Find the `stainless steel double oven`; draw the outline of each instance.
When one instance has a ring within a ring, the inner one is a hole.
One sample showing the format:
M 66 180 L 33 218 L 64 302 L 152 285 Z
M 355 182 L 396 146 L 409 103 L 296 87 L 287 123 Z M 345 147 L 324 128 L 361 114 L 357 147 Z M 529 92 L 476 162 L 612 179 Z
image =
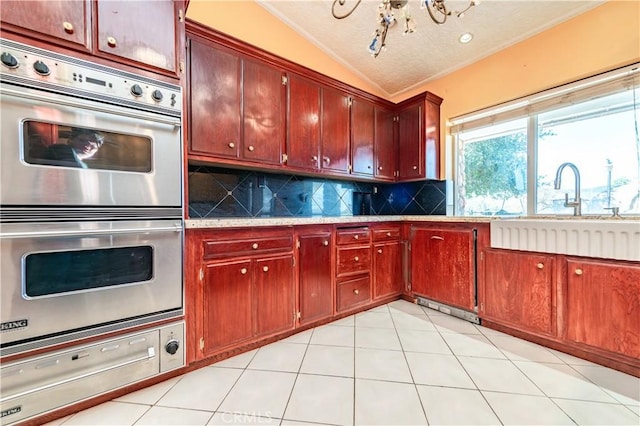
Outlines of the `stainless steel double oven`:
M 182 266 L 183 229 L 182 214 L 182 159 L 181 136 L 182 98 L 179 86 L 7 40 L 0 40 L 0 109 L 0 315 L 0 408 L 3 424 L 22 420 L 184 365 L 184 340 Z

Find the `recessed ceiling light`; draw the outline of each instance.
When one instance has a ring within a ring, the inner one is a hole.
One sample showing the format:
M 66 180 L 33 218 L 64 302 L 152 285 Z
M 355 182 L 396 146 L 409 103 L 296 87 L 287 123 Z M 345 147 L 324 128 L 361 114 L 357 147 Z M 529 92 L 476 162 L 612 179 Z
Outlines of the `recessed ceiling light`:
M 466 32 L 467 33 L 463 33 L 459 38 L 459 42 L 465 44 L 470 42 L 473 38 L 473 34 Z

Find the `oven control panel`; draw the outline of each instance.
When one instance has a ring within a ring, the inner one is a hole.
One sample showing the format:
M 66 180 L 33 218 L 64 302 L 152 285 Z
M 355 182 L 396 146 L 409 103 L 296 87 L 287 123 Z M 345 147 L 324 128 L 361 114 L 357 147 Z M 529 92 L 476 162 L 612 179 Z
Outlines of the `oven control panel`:
M 182 99 L 180 86 L 122 71 L 113 68 L 15 42 L 10 40 L 0 39 L 0 76 L 3 82 L 11 82 L 15 84 L 43 88 L 57 88 L 69 95 L 86 93 L 96 97 L 104 96 L 113 102 L 118 100 L 143 106 L 160 107 L 178 112 L 182 112 Z

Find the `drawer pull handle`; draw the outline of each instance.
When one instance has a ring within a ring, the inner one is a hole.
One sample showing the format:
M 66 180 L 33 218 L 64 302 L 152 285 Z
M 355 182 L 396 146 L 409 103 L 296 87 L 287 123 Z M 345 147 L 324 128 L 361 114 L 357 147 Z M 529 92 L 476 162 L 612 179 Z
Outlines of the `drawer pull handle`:
M 355 235 L 354 238 L 354 239 L 358 240 L 359 239 L 359 235 Z
M 383 250 L 382 249 L 378 249 L 377 253 L 378 252 L 380 254 L 384 253 L 383 252 Z
M 354 259 L 355 262 L 358 262 L 359 261 L 359 257 L 357 256 L 355 256 Z
M 117 42 L 115 38 L 113 37 L 108 37 L 107 39 L 107 43 L 109 47 L 114 48 L 117 46 Z
M 251 145 L 249 146 L 248 147 L 248 151 L 253 152 L 255 148 L 253 148 L 255 147 Z
M 583 274 L 583 270 L 579 268 L 575 270 L 575 275 L 580 276 Z
M 330 245 L 329 244 L 329 242 L 325 240 L 324 242 L 323 240 L 323 245 L 326 246 Z
M 544 264 L 540 262 L 541 263 L 537 263 L 536 267 L 539 269 L 543 269 L 544 268 Z
M 259 246 L 258 243 L 253 243 L 252 245 L 252 249 L 258 249 Z
M 354 289 L 353 292 L 356 296 L 357 295 L 359 294 L 359 290 L 358 289 Z
M 269 268 L 268 266 L 263 266 L 263 271 L 266 272 L 270 269 Z
M 386 235 L 387 237 L 391 237 L 392 233 L 391 235 L 391 232 L 387 232 Z
M 244 275 L 247 273 L 247 269 L 245 268 L 241 268 L 240 272 L 243 276 Z
M 235 148 L 235 143 L 233 142 L 229 142 L 228 144 L 229 148 Z
M 63 25 L 64 31 L 68 34 L 73 34 L 74 32 L 74 26 L 70 22 L 64 21 L 62 25 Z
M 433 240 L 444 240 L 444 238 L 440 236 L 431 236 L 430 238 Z

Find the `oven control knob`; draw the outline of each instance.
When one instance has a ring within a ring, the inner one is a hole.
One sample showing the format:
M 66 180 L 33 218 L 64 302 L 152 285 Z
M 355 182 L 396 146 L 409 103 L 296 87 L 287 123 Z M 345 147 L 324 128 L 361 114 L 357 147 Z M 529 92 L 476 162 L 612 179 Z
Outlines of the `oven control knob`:
M 9 68 L 16 68 L 20 65 L 19 64 L 16 58 L 11 54 L 7 52 L 4 52 L 0 55 L 0 59 L 3 64 Z
M 46 76 L 50 74 L 50 70 L 48 66 L 43 62 L 39 60 L 34 63 L 33 67 L 36 72 L 41 75 Z
M 159 102 L 163 99 L 163 95 L 161 91 L 157 89 L 153 91 L 151 95 L 153 100 Z
M 180 344 L 178 340 L 172 339 L 165 345 L 165 349 L 169 354 L 174 355 L 178 351 Z
M 138 97 L 142 96 L 143 92 L 142 88 L 138 84 L 134 84 L 131 88 L 131 92 L 134 96 Z

